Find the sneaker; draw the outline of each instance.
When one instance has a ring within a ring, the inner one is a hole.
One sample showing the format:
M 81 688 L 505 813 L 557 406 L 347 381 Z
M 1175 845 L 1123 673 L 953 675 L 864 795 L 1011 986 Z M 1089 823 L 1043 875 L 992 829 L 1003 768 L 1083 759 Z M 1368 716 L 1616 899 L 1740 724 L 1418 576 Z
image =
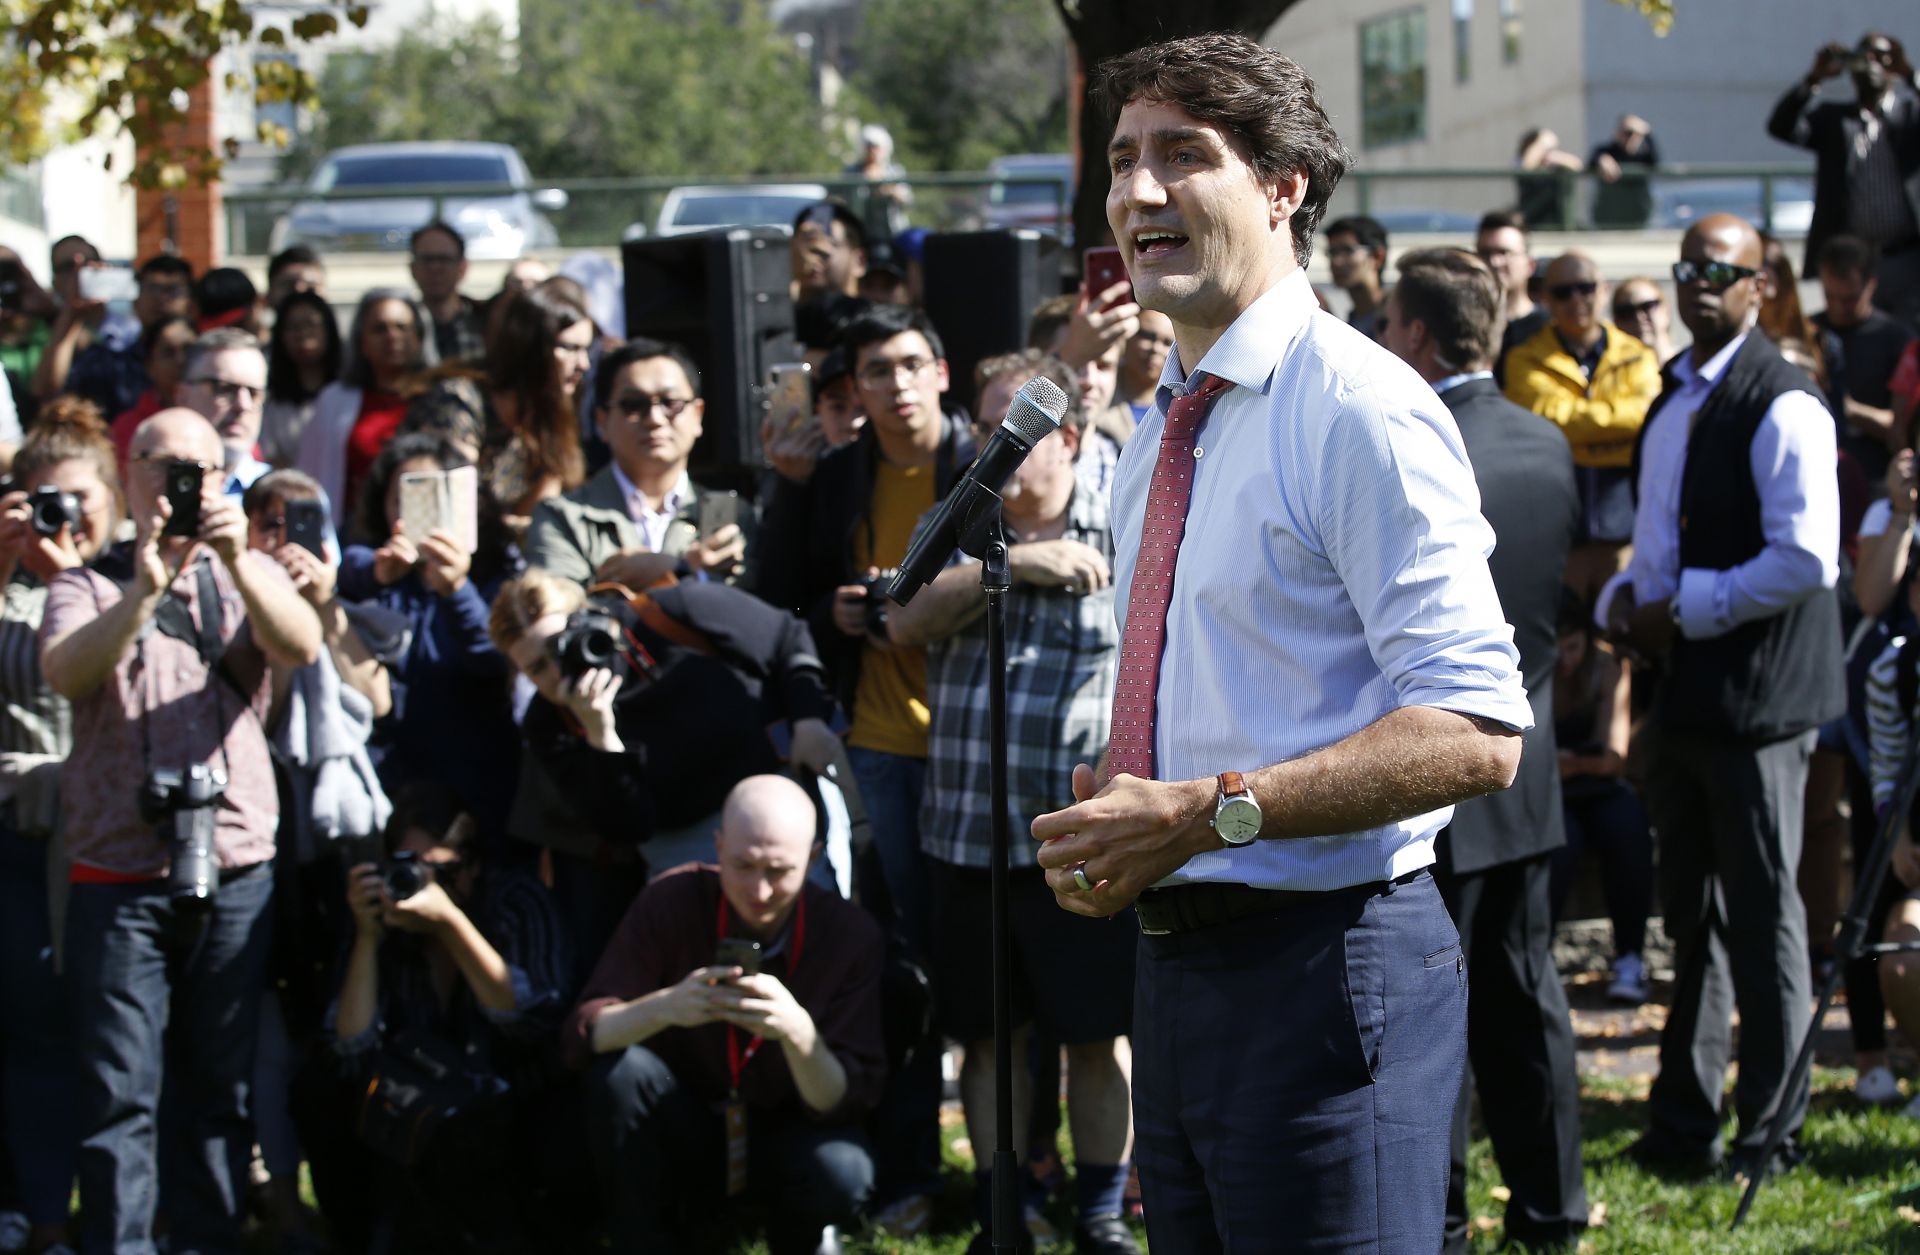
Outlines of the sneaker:
M 31 1236 L 31 1225 L 25 1214 L 17 1211 L 0 1211 L 0 1252 L 8 1253 L 22 1251 L 26 1248 Z
M 1897 1080 L 1887 1065 L 1877 1065 L 1858 1076 L 1853 1090 L 1856 1100 L 1871 1105 L 1890 1105 L 1899 1101 L 1901 1096 Z
M 1076 1227 L 1074 1234 L 1075 1249 L 1082 1255 L 1141 1255 L 1141 1249 L 1125 1221 L 1118 1215 L 1103 1215 L 1083 1218 Z
M 1902 1114 L 1909 1118 L 1920 1119 L 1920 1094 L 1918 1094 L 1903 1107 Z
M 901 1238 L 914 1238 L 924 1235 L 930 1227 L 932 1219 L 932 1199 L 926 1194 L 913 1194 L 904 1197 L 874 1213 L 871 1219 L 873 1226 Z
M 1637 1005 L 1644 1003 L 1649 995 L 1645 966 L 1640 956 L 1635 953 L 1628 953 L 1617 958 L 1613 966 L 1613 980 L 1606 992 L 1610 1000 L 1626 1004 Z

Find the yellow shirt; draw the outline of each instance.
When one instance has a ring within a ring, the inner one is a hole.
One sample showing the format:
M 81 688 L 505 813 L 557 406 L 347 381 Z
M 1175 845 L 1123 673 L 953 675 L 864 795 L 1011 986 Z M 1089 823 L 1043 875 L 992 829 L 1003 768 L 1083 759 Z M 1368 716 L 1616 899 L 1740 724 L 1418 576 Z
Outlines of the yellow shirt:
M 848 742 L 852 746 L 924 759 L 928 751 L 929 708 L 927 703 L 926 654 L 924 647 L 880 649 L 869 643 L 864 647 Z M 935 504 L 935 466 L 901 467 L 879 462 L 868 519 L 855 538 L 856 566 L 893 568 L 903 560 L 918 520 Z

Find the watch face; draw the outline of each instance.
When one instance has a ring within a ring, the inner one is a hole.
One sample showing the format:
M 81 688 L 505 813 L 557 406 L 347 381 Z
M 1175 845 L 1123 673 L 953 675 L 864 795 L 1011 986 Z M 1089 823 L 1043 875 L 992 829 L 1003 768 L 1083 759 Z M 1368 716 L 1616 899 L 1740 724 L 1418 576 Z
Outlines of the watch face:
M 1228 798 L 1217 813 L 1214 822 L 1215 829 L 1225 843 L 1235 845 L 1247 844 L 1258 837 L 1262 822 L 1262 815 L 1257 804 L 1247 797 Z

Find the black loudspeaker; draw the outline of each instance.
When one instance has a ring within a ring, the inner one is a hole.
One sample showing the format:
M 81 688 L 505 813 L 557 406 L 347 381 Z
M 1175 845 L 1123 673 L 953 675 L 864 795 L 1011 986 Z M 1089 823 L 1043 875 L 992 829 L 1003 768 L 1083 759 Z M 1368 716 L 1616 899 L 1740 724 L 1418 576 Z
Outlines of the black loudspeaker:
M 764 463 L 758 434 L 764 410 L 764 381 L 768 365 L 800 360 L 789 289 L 791 269 L 787 235 L 778 229 L 722 229 L 690 235 L 628 241 L 622 247 L 627 334 L 671 341 L 685 348 L 701 371 L 705 403 L 704 432 L 691 454 L 691 472 L 705 484 L 752 490 L 755 469 Z
M 952 393 L 973 410 L 973 368 L 984 358 L 1025 348 L 1027 323 L 1036 306 L 1061 292 L 1061 256 L 1057 237 L 1036 231 L 1018 229 L 928 235 L 924 249 L 925 309 L 942 340 L 950 370 Z

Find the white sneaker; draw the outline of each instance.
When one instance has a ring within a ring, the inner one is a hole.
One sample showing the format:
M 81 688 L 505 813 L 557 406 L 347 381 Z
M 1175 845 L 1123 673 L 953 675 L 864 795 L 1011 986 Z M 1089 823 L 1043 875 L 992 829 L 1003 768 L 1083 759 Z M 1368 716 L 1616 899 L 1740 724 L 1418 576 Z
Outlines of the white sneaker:
M 1903 1109 L 1903 1115 L 1909 1118 L 1920 1119 L 1920 1095 L 1917 1095 L 1909 1101 Z
M 1858 1075 L 1854 1088 L 1854 1095 L 1859 1101 L 1872 1105 L 1888 1105 L 1898 1102 L 1901 1096 L 1897 1080 L 1887 1065 L 1877 1065 Z
M 1637 1005 L 1645 1002 L 1649 995 L 1645 966 L 1638 953 L 1627 953 L 1617 958 L 1613 966 L 1613 980 L 1607 990 L 1608 999 L 1616 1002 Z

